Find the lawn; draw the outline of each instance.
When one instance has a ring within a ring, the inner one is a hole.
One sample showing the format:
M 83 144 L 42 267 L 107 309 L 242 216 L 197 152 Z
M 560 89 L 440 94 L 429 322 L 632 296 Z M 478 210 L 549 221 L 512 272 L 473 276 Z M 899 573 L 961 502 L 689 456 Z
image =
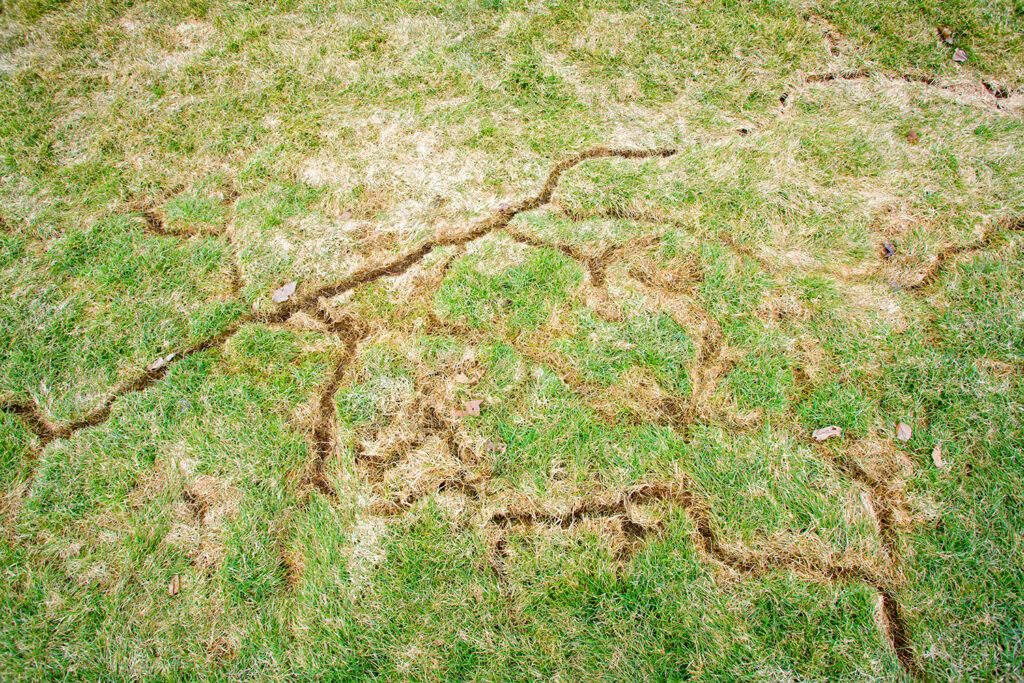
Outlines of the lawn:
M 701 681 L 1024 680 L 1024 6 L 1018 0 L 762 1 L 289 0 L 254 4 L 221 0 L 2 0 L 0 15 L 0 674 L 2 680 Z

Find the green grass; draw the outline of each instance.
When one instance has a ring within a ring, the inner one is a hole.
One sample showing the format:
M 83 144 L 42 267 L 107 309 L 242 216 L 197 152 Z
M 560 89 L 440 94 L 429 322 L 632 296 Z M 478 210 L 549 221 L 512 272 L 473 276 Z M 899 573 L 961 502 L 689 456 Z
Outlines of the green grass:
M 1024 11 L 1018 1 L 684 3 L 664 0 L 288 2 L 34 0 L 3 2 L 0 23 L 0 349 L 0 439 L 0 679 L 9 680 L 852 680 L 1024 680 L 1024 386 L 1024 191 Z M 591 146 L 677 149 L 665 160 L 590 160 L 562 176 L 552 204 L 515 217 L 510 226 L 545 243 L 530 247 L 499 230 L 461 246 L 439 246 L 404 273 L 367 282 L 322 304 L 338 318 L 368 325 L 324 413 L 331 443 L 321 461 L 314 439 L 324 389 L 348 342 L 307 310 L 287 321 L 267 322 L 271 291 L 294 279 L 302 295 L 464 229 L 535 191 L 555 163 Z M 820 570 L 850 564 L 878 576 L 898 601 L 910 651 L 901 664 L 879 616 L 877 585 Z M 93 425 L 41 438 L 8 402 L 28 403 L 57 426 L 95 413 L 116 386 L 129 387 Z M 128 386 L 151 361 L 238 327 L 224 343 L 176 357 L 141 388 Z M 627 493 L 652 482 L 686 486 L 693 499 L 634 502 Z M 497 513 L 518 509 L 557 519 L 500 526 Z M 582 501 L 623 506 L 616 514 L 568 513 Z M 809 433 L 834 423 L 844 436 L 818 445 Z M 592 258 L 604 254 L 604 285 L 594 287 Z M 482 399 L 481 414 L 452 417 L 470 399 Z M 817 81 L 807 75 L 864 72 L 867 77 Z M 909 442 L 894 439 L 898 421 L 914 428 Z M 940 43 L 937 26 L 952 27 L 954 45 Z M 880 258 L 884 240 L 898 247 L 892 260 Z

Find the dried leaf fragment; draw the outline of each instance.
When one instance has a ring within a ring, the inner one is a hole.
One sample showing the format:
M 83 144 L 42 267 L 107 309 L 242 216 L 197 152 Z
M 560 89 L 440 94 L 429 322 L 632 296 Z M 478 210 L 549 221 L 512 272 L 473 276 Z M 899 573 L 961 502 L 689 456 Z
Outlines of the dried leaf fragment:
M 480 407 L 483 399 L 476 399 L 463 402 L 464 410 L 454 410 L 454 418 L 461 418 L 467 416 L 476 416 L 480 414 Z
M 951 45 L 953 44 L 952 31 L 948 26 L 939 26 L 937 29 L 940 37 L 942 41 L 946 43 Z
M 272 299 L 275 303 L 282 303 L 286 301 L 294 294 L 298 282 L 293 280 L 284 284 L 283 286 L 273 292 Z
M 896 247 L 892 242 L 888 241 L 884 241 L 882 246 L 883 248 L 883 259 L 889 259 L 895 255 L 897 251 Z
M 179 593 L 180 589 L 180 575 L 175 575 L 170 582 L 168 587 L 168 591 L 169 595 L 173 597 Z
M 907 132 L 906 137 L 907 141 L 912 144 L 916 144 L 920 141 L 920 137 L 919 133 L 915 130 L 911 130 Z
M 940 440 L 934 447 L 931 455 L 933 462 L 936 467 L 941 469 L 945 467 L 945 464 L 943 456 L 942 444 Z
M 962 48 L 957 48 L 954 53 L 952 58 L 954 62 L 961 63 L 966 62 L 968 58 L 967 54 Z
M 150 372 L 155 372 L 163 368 L 172 360 L 177 356 L 176 352 L 173 352 L 167 355 L 159 357 L 149 364 L 146 369 Z
M 840 427 L 833 425 L 820 428 L 813 431 L 812 436 L 816 441 L 821 442 L 833 437 L 838 437 L 842 435 L 842 430 Z
M 484 370 L 479 370 L 468 375 L 466 373 L 460 372 L 455 375 L 453 379 L 457 384 L 473 384 L 481 380 L 484 374 Z
M 896 426 L 896 438 L 904 442 L 909 441 L 912 435 L 912 430 L 910 426 L 903 422 L 899 422 Z

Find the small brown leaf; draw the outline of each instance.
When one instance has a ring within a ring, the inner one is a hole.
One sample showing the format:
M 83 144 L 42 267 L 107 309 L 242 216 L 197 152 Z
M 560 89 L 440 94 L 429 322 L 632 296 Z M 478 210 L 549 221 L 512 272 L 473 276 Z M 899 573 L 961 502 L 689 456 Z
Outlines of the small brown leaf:
M 153 361 L 146 367 L 149 372 L 156 372 L 164 367 L 177 356 L 176 352 L 173 352 L 165 356 L 159 357 Z
M 941 469 L 945 467 L 945 463 L 943 457 L 943 453 L 941 441 L 938 441 L 934 447 L 931 455 L 933 462 L 936 467 Z
M 949 27 L 945 26 L 939 26 L 937 30 L 941 40 L 948 44 L 953 45 L 952 31 Z
M 180 589 L 180 575 L 175 575 L 170 582 L 168 587 L 168 591 L 169 595 L 173 597 L 179 593 Z
M 897 251 L 896 247 L 892 242 L 888 241 L 884 241 L 882 246 L 883 248 L 883 258 L 888 259 L 895 255 Z
M 919 133 L 915 130 L 911 130 L 907 132 L 906 137 L 907 141 L 912 144 L 916 144 L 920 141 L 920 137 Z
M 469 377 L 464 373 L 461 372 L 455 375 L 454 380 L 457 384 L 469 384 L 471 381 Z
M 909 441 L 912 435 L 912 430 L 910 426 L 900 421 L 896 426 L 896 438 L 904 442 Z
M 297 283 L 296 281 L 291 281 L 286 283 L 281 287 L 273 292 L 272 298 L 275 303 L 282 303 L 288 300 L 295 292 Z
M 480 406 L 482 402 L 482 399 L 474 399 L 476 400 L 465 401 L 463 404 L 464 410 L 460 410 L 456 409 L 453 414 L 455 418 L 461 418 L 467 416 L 475 416 L 480 414 Z
M 346 221 L 351 219 L 353 215 L 350 211 L 346 211 L 342 213 L 341 213 L 338 218 L 342 221 Z
M 821 442 L 833 437 L 838 437 L 842 435 L 842 429 L 837 426 L 832 425 L 814 430 L 812 437 L 817 441 Z
M 952 58 L 954 62 L 961 63 L 966 62 L 968 58 L 967 54 L 962 48 L 957 48 L 954 53 Z

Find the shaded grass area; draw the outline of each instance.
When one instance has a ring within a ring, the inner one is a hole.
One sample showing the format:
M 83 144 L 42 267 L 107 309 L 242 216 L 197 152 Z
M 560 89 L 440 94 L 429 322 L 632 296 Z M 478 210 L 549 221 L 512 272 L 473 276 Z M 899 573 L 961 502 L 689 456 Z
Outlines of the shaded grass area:
M 713 680 L 1016 679 L 1024 674 L 1021 552 L 1021 210 L 1022 11 L 1012 3 L 675 3 L 669 2 L 279 3 L 250 8 L 216 2 L 77 2 L 5 2 L 0 33 L 0 350 L 0 568 L 0 674 L 4 678 L 334 678 L 340 680 Z M 557 178 L 553 201 L 501 220 L 560 160 L 594 145 L 675 151 L 656 160 L 592 159 Z M 293 309 L 273 307 L 270 292 L 291 279 L 300 281 Z M 809 432 L 830 423 L 844 428 L 843 439 L 816 445 Z M 70 425 L 110 401 L 103 418 L 62 432 L 45 425 Z M 894 440 L 896 421 L 913 426 L 909 442 Z M 323 302 L 310 294 L 355 282 Z M 953 46 L 940 42 L 937 26 L 953 29 Z M 455 415 L 478 398 L 481 414 Z

